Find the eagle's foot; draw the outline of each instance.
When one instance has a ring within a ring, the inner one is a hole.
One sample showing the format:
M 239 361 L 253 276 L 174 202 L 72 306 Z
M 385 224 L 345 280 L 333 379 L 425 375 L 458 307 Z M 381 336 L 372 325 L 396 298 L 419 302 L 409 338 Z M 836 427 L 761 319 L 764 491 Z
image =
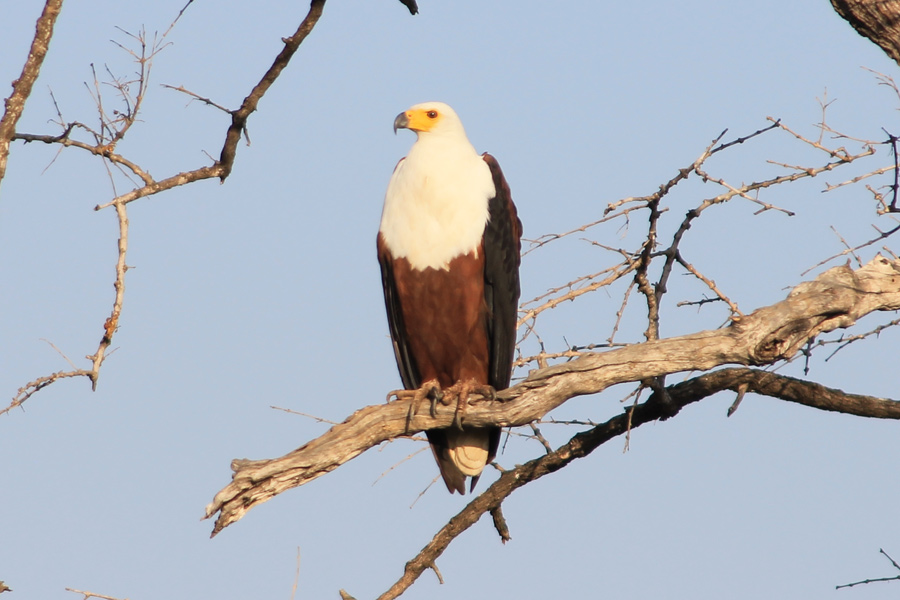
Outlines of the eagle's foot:
M 442 399 L 443 393 L 437 381 L 430 381 L 423 384 L 419 389 L 399 389 L 390 391 L 386 397 L 386 403 L 395 400 L 420 401 L 426 398 L 432 399 L 433 398 Z
M 447 391 L 448 393 L 456 396 L 457 400 L 453 423 L 458 429 L 462 430 L 462 420 L 465 414 L 469 399 L 469 395 L 474 393 L 490 400 L 496 400 L 496 390 L 490 385 L 477 383 L 473 380 L 463 382 L 459 382 L 450 387 Z M 444 404 L 449 404 L 449 401 Z
M 410 424 L 417 412 L 417 408 L 422 401 L 426 399 L 430 401 L 430 407 L 431 416 L 435 417 L 435 404 L 443 399 L 444 394 L 436 380 L 432 380 L 423 384 L 420 388 L 412 390 L 403 389 L 390 391 L 387 396 L 388 403 L 393 399 L 400 400 L 405 400 L 409 402 L 409 407 L 407 417 L 407 424 Z

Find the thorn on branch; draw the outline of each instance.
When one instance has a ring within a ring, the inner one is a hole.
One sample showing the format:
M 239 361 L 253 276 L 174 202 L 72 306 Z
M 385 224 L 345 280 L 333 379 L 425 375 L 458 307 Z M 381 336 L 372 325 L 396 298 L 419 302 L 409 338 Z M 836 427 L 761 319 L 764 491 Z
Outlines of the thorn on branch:
M 890 187 L 892 195 L 892 199 L 890 205 L 887 207 L 886 212 L 891 213 L 898 212 L 896 205 L 897 201 L 898 187 L 900 187 L 900 158 L 898 158 L 897 146 L 898 138 L 883 128 L 882 129 L 889 137 L 888 142 L 891 146 L 891 152 L 894 159 L 894 166 L 893 170 L 894 174 L 893 182 Z

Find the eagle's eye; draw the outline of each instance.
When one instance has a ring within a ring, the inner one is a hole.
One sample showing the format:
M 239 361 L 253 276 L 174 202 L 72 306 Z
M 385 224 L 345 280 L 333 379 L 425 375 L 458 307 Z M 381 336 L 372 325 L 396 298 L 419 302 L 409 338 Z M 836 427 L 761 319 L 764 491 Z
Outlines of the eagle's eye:
M 425 114 L 431 119 L 435 119 L 436 118 L 438 114 L 437 111 L 433 110 L 429 111 Z

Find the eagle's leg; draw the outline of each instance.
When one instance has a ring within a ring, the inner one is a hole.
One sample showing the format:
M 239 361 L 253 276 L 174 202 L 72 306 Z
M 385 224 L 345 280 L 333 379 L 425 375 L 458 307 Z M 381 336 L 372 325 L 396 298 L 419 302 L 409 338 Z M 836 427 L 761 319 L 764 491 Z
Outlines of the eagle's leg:
M 455 384 L 448 389 L 448 393 L 457 396 L 456 408 L 454 416 L 454 424 L 458 429 L 462 430 L 462 420 L 465 414 L 468 403 L 468 398 L 471 393 L 475 393 L 487 399 L 492 400 L 496 400 L 496 391 L 492 386 L 485 384 L 479 384 L 474 379 L 463 382 L 459 382 Z

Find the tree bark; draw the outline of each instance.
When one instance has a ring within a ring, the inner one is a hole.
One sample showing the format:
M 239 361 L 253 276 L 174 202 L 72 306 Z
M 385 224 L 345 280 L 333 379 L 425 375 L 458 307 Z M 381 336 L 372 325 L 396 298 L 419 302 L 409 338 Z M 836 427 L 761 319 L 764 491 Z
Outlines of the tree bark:
M 860 34 L 879 46 L 887 55 L 900 65 L 900 0 L 831 0 L 833 7 L 839 15 L 849 22 L 852 27 Z
M 0 183 L 3 179 L 6 171 L 9 149 L 17 124 L 40 71 L 43 62 L 48 50 L 56 20 L 61 10 L 63 0 L 47 0 L 42 13 L 37 22 L 35 35 L 20 77 L 12 83 L 13 93 L 6 99 L 4 114 L 0 122 Z

